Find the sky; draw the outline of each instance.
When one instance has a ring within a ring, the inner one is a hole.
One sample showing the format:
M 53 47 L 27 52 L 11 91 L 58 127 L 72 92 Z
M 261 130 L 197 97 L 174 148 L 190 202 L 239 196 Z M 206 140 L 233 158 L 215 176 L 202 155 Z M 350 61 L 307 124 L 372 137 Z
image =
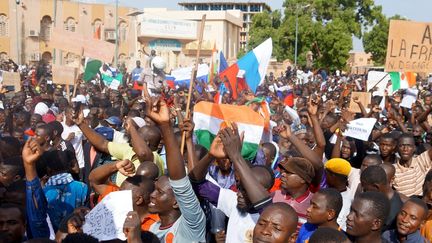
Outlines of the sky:
M 432 7 L 432 0 L 375 0 L 375 4 L 383 7 L 384 14 L 389 17 L 398 14 L 410 20 L 424 22 L 432 22 L 432 18 L 430 14 Z M 157 1 L 153 0 L 118 0 L 120 5 L 122 5 L 139 8 L 154 8 L 156 7 L 172 9 L 182 9 L 177 3 L 181 1 L 188 1 L 186 0 L 161 0 Z M 267 3 L 272 9 L 282 9 L 283 0 L 268 0 Z M 364 50 L 360 39 L 353 38 L 353 49 L 357 51 Z M 82 0 L 80 1 L 99 2 L 111 4 L 115 3 L 115 0 Z

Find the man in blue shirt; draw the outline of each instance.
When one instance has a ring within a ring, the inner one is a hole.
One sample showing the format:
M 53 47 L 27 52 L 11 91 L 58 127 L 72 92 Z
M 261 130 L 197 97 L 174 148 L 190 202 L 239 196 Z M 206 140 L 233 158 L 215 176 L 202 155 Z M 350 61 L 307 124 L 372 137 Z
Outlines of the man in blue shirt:
M 296 242 L 301 243 L 307 242 L 316 229 L 320 227 L 327 227 L 335 229 L 340 231 L 340 228 L 336 221 L 341 210 L 342 206 L 342 197 L 339 191 L 335 189 L 331 188 L 326 188 L 320 190 L 314 194 L 310 202 L 310 205 L 307 210 L 307 223 L 303 224 L 301 228 Z
M 400 242 L 408 243 L 425 242 L 429 242 L 421 236 L 419 229 L 424 222 L 428 214 L 428 208 L 425 202 L 418 198 L 410 198 L 402 207 L 397 217 L 396 223 L 397 229 L 389 230 L 383 233 L 383 238 L 391 242 L 399 243 Z

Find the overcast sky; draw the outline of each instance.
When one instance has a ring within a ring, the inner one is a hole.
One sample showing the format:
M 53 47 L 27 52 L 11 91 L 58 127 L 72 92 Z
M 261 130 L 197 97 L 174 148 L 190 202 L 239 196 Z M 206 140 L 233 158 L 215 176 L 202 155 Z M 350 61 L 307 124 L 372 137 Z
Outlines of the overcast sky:
M 402 16 L 411 20 L 427 22 L 432 22 L 432 15 L 429 13 L 432 9 L 432 0 L 375 0 L 376 5 L 382 5 L 384 14 L 388 16 L 392 16 L 398 14 Z M 118 0 L 120 5 L 124 5 L 139 8 L 151 8 L 158 7 L 172 9 L 180 9 L 177 3 L 181 1 L 175 0 L 161 0 L 157 1 L 153 0 Z M 266 1 L 271 7 L 273 9 L 282 9 L 283 0 L 270 0 Z M 99 2 L 111 4 L 115 4 L 115 0 L 80 0 L 82 1 L 95 2 Z M 354 50 L 362 50 L 362 46 L 361 41 L 357 39 L 358 40 L 354 40 Z M 180 0 L 183 1 L 188 1 L 186 0 Z

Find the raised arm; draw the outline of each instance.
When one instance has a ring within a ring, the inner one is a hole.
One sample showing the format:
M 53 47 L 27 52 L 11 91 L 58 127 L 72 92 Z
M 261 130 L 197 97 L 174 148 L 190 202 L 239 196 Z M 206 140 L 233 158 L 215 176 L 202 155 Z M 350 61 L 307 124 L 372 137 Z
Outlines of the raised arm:
M 125 128 L 128 132 L 130 134 L 132 147 L 138 158 L 140 162 L 149 161 L 153 161 L 154 158 L 153 153 L 143 138 L 139 133 L 136 127 L 135 123 L 132 119 L 128 118 L 125 124 Z
M 220 159 L 225 158 L 227 158 L 226 154 L 224 150 L 223 144 L 220 137 L 220 133 L 219 132 L 211 144 L 209 152 L 200 160 L 190 172 L 189 174 L 190 178 L 198 182 L 203 181 L 205 178 L 209 167 L 211 162 L 216 158 Z
M 252 204 L 255 204 L 261 202 L 270 196 L 264 187 L 258 181 L 253 175 L 250 165 L 241 155 L 242 141 L 239 135 L 237 125 L 233 123 L 233 129 L 229 128 L 225 128 L 220 132 L 221 140 L 224 146 L 224 149 L 228 157 L 234 165 L 235 170 L 238 174 L 240 178 L 240 184 L 245 190 Z
M 281 137 L 289 140 L 297 149 L 303 157 L 307 159 L 313 164 L 314 168 L 317 172 L 321 170 L 323 166 L 322 161 L 322 157 L 318 156 L 318 154 L 314 152 L 301 140 L 291 133 L 291 129 L 289 125 L 283 125 L 280 129 L 280 135 Z
M 135 167 L 131 161 L 127 160 L 122 160 L 116 162 L 102 165 L 90 172 L 89 177 L 89 181 L 90 185 L 94 190 L 97 194 L 102 195 L 106 190 L 107 184 L 109 183 L 109 179 L 114 173 L 119 172 L 126 176 L 132 176 L 135 172 Z
M 42 238 L 49 237 L 50 231 L 46 220 L 47 216 L 47 204 L 45 196 L 39 178 L 37 177 L 36 164 L 43 152 L 41 147 L 39 145 L 34 139 L 30 138 L 25 144 L 22 151 L 22 156 L 24 164 L 25 173 L 26 179 L 26 207 L 28 226 L 32 237 L 37 238 Z
M 317 146 L 312 150 L 317 153 L 318 156 L 322 156 L 323 153 L 326 145 L 326 141 L 317 116 L 318 106 L 319 100 L 315 101 L 314 102 L 311 98 L 309 101 L 308 108 L 309 117 L 310 117 L 312 123 L 313 129 L 314 134 Z
M 108 147 L 108 140 L 106 139 L 91 128 L 84 121 L 84 116 L 82 111 L 80 111 L 80 112 L 77 116 L 77 118 L 73 119 L 73 121 L 80 129 L 88 140 L 98 151 L 103 152 L 109 154 Z
M 359 97 L 354 97 L 353 100 L 359 107 L 363 116 L 364 117 L 368 117 L 369 115 L 366 110 L 362 103 L 360 102 Z
M 181 153 L 170 122 L 169 109 L 165 101 L 161 100 L 153 100 L 148 96 L 145 97 L 146 101 L 147 115 L 158 125 L 161 130 L 162 134 L 165 144 L 166 148 L 167 168 L 169 172 L 169 178 L 172 180 L 179 180 L 185 177 L 186 173 Z

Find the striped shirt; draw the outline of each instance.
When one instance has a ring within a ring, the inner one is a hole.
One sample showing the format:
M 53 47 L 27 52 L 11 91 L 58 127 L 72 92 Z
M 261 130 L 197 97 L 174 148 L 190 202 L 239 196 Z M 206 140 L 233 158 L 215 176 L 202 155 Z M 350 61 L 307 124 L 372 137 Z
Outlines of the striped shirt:
M 297 229 L 299 230 L 304 223 L 306 223 L 306 213 L 307 209 L 310 205 L 310 201 L 313 195 L 313 193 L 309 190 L 308 190 L 302 195 L 296 198 L 292 198 L 291 196 L 286 194 L 282 191 L 278 190 L 273 193 L 272 198 L 273 196 L 273 203 L 279 202 L 283 202 L 286 203 L 292 207 L 297 212 L 298 216 L 298 224 Z
M 425 176 L 432 167 L 432 162 L 429 155 L 429 151 L 426 151 L 421 154 L 417 156 L 412 158 L 411 165 L 407 167 L 402 166 L 399 161 L 395 166 L 396 171 L 393 186 L 398 192 L 403 194 L 408 197 L 415 195 L 423 195 L 422 187 L 424 182 Z

